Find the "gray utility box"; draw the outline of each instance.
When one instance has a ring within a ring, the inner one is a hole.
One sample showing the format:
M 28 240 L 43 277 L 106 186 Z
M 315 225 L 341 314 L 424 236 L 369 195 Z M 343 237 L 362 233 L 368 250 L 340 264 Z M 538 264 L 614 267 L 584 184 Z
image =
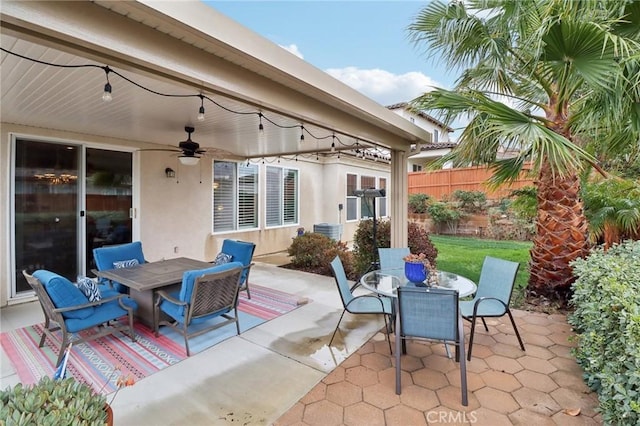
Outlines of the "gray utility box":
M 314 224 L 313 231 L 315 233 L 319 233 L 324 235 L 334 240 L 340 240 L 342 232 L 343 224 L 335 224 L 321 223 L 319 224 Z

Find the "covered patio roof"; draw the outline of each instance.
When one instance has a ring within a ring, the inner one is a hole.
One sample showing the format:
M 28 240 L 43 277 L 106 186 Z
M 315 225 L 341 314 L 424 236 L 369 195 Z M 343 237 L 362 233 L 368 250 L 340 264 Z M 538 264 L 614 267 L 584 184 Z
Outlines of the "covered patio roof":
M 1 109 L 2 122 L 118 139 L 142 147 L 152 144 L 175 146 L 186 138 L 185 125 L 196 127 L 192 138 L 203 147 L 219 150 L 224 157 L 251 158 L 330 150 L 334 133 L 338 138 L 336 149 L 349 149 L 373 144 L 397 152 L 408 151 L 411 144 L 428 140 L 428 133 L 306 62 L 200 2 L 163 2 L 151 1 L 37 2 L 3 1 L 1 11 L 2 38 Z M 106 79 L 104 65 L 117 72 L 108 74 L 114 99 L 107 104 L 101 98 Z M 196 120 L 201 102 L 199 93 L 214 101 L 204 100 L 205 121 Z M 90 68 L 57 67 L 34 61 L 62 65 L 98 65 Z M 259 113 L 264 115 L 264 138 L 258 135 Z M 33 59 L 28 61 L 7 51 Z M 304 131 L 305 141 L 299 140 Z

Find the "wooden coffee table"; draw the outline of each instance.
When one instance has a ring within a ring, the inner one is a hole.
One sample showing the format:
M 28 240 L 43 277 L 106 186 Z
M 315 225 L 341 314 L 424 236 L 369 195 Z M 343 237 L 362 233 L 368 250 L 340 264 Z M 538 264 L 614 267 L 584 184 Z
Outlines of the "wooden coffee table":
M 155 293 L 159 289 L 170 291 L 179 288 L 185 271 L 209 268 L 213 266 L 211 263 L 183 257 L 142 264 L 127 268 L 94 271 L 100 277 L 122 284 L 130 289 L 130 297 L 138 303 L 138 308 L 136 312 L 136 318 L 143 323 L 153 328 L 153 316 Z

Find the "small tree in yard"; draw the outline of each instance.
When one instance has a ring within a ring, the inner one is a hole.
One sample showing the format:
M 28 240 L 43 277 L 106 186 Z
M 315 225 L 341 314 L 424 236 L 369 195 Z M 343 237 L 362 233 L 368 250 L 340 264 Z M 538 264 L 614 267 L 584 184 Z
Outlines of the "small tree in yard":
M 531 253 L 531 272 L 528 288 L 532 293 L 566 300 L 574 279 L 571 262 L 586 255 L 589 249 L 587 220 L 582 204 L 580 174 L 592 168 L 606 177 L 602 161 L 633 150 L 640 138 L 640 3 L 636 1 L 526 0 L 515 1 L 459 0 L 444 2 L 435 0 L 428 3 L 408 29 L 414 42 L 431 55 L 440 57 L 447 67 L 461 72 L 452 91 L 434 87 L 411 103 L 415 110 L 438 114 L 447 125 L 459 118 L 468 123 L 461 135 L 457 147 L 438 161 L 436 166 L 451 161 L 454 166 L 487 165 L 494 170 L 493 185 L 517 179 L 525 163 L 531 162 L 537 190 L 536 232 Z M 500 154 L 505 152 L 515 153 L 506 158 Z

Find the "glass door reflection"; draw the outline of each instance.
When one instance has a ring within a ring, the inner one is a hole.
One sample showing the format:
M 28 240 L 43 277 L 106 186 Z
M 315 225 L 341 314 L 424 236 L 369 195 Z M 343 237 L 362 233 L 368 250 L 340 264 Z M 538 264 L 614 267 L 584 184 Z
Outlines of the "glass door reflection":
M 38 269 L 49 269 L 75 281 L 78 270 L 78 240 L 79 146 L 23 140 L 16 140 L 15 169 L 14 214 L 16 282 L 15 294 L 32 290 L 20 272 L 24 270 L 31 272 Z

